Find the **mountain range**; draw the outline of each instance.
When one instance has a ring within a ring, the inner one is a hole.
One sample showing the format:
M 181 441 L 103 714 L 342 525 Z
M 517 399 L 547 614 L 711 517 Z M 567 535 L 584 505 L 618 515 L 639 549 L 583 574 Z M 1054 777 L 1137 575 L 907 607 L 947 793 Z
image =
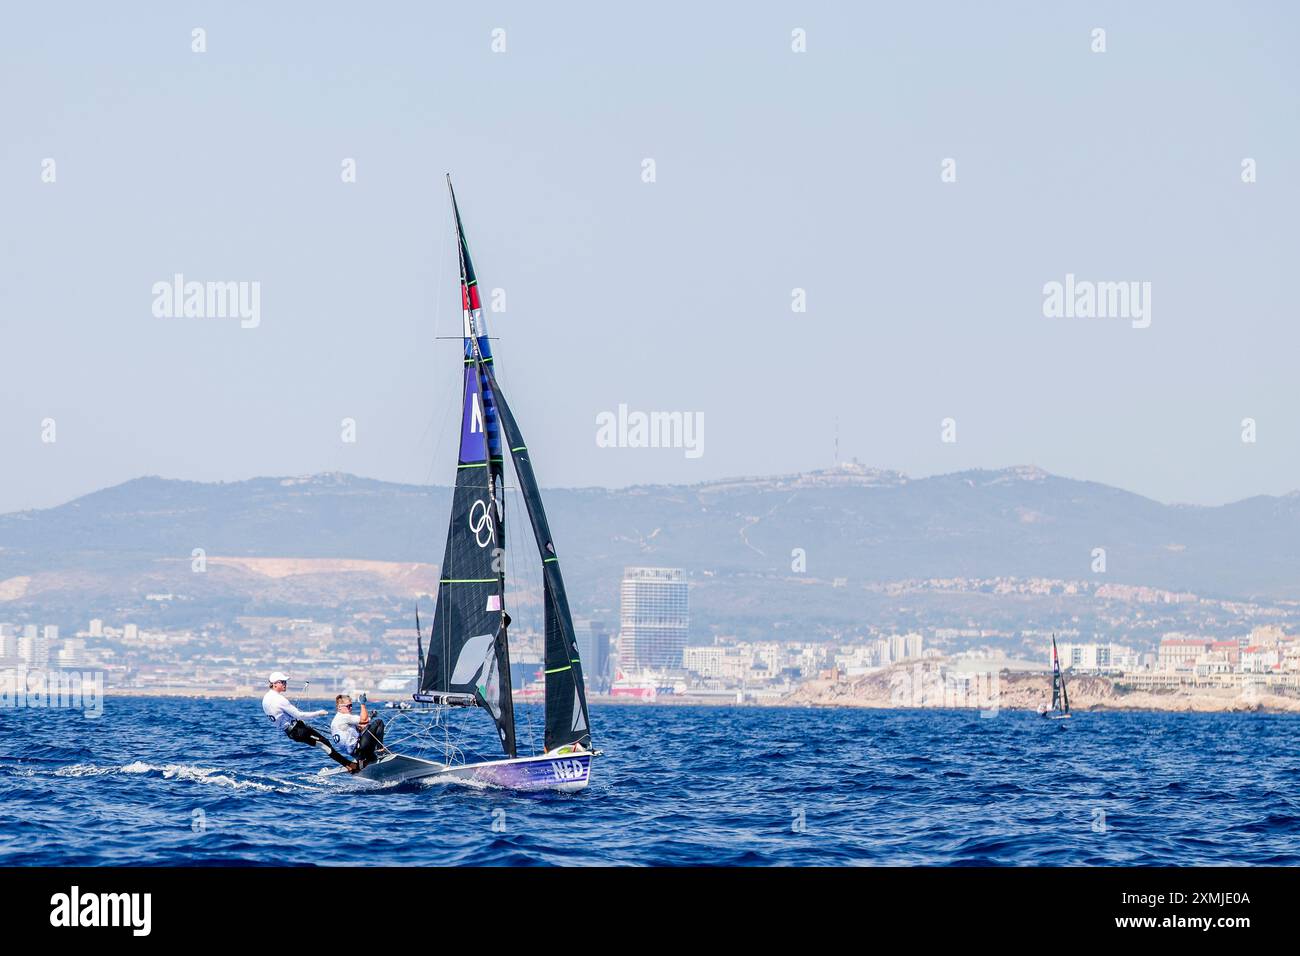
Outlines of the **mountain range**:
M 685 567 L 695 584 L 693 603 L 716 620 L 851 621 L 860 613 L 852 597 L 875 584 L 917 579 L 1035 577 L 1141 585 L 1222 598 L 1300 600 L 1300 494 L 1256 497 L 1217 507 L 1168 505 L 1101 484 L 1058 477 L 1032 467 L 969 471 L 916 479 L 891 471 L 848 465 L 809 473 L 675 486 L 551 489 L 545 493 L 549 517 L 576 611 L 614 614 L 623 567 L 642 565 Z M 75 596 L 90 604 L 138 602 L 146 591 L 194 592 L 201 607 L 205 589 L 237 594 L 260 578 L 278 582 L 281 592 L 290 573 L 267 573 L 267 565 L 226 559 L 317 559 L 325 578 L 344 561 L 365 572 L 367 562 L 435 566 L 442 554 L 451 489 L 398 484 L 334 473 L 210 484 L 145 476 L 55 507 L 0 515 L 0 608 L 64 603 Z M 508 538 L 527 547 L 527 519 L 516 494 L 507 509 Z M 192 571 L 193 549 L 200 549 L 223 573 L 201 581 Z M 396 596 L 426 591 L 433 569 L 392 587 Z M 306 593 L 280 597 L 295 606 L 316 600 Z M 1104 549 L 1105 570 L 1098 570 L 1098 549 Z

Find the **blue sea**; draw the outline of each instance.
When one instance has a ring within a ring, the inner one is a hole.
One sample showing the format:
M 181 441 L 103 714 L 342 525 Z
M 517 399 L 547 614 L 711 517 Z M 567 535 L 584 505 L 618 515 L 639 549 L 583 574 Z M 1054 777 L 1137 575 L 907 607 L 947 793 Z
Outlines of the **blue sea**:
M 98 720 L 67 710 L 0 709 L 0 865 L 353 865 L 587 865 L 1294 865 L 1300 862 L 1300 718 L 1282 714 L 1081 713 L 1062 723 L 1008 710 L 988 720 L 973 711 L 905 711 L 592 705 L 590 718 L 604 756 L 595 762 L 591 787 L 577 794 L 521 794 L 441 782 L 383 787 L 344 776 L 321 777 L 323 754 L 275 734 L 254 700 L 110 698 Z M 491 724 L 483 712 L 460 715 L 491 756 Z M 541 724 L 535 708 L 520 707 L 521 753 Z

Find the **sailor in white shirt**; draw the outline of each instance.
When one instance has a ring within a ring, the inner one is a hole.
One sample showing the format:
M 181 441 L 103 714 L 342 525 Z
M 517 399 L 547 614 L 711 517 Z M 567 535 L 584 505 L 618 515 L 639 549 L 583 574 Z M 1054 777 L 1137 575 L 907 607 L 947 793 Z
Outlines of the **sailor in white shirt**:
M 376 749 L 382 746 L 384 721 L 371 718 L 363 701 L 359 717 L 352 714 L 353 703 L 349 695 L 336 695 L 336 714 L 331 724 L 331 732 L 334 745 L 342 752 L 352 756 L 362 768 L 376 759 Z
M 322 734 L 306 723 L 307 719 L 326 715 L 327 710 L 303 711 L 293 705 L 285 695 L 288 679 L 286 675 L 278 671 L 272 673 L 268 679 L 270 688 L 262 700 L 263 711 L 274 724 L 292 740 L 321 748 L 327 752 L 331 758 L 355 774 L 360 768 L 359 764 L 334 748 Z

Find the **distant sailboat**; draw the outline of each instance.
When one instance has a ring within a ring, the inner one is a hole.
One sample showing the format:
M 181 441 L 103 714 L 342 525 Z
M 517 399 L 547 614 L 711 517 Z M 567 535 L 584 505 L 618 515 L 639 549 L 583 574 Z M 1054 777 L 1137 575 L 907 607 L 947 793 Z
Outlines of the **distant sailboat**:
M 1052 635 L 1052 656 L 1053 662 L 1052 685 L 1052 699 L 1050 708 L 1042 712 L 1042 716 L 1051 719 L 1067 719 L 1071 716 L 1067 691 L 1063 674 L 1060 667 L 1055 637 Z
M 359 771 L 359 777 L 388 782 L 437 776 L 515 789 L 576 791 L 588 785 L 593 751 L 583 675 L 560 565 L 524 438 L 497 380 L 477 282 L 449 175 L 447 180 L 457 233 L 464 337 L 462 409 L 457 473 L 435 611 L 426 652 L 416 611 L 418 692 L 402 706 L 385 735 L 385 757 Z M 544 601 L 544 752 L 520 757 L 517 750 L 507 628 L 505 557 L 505 449 L 509 450 L 537 549 Z M 444 711 L 455 706 L 485 708 L 494 722 L 504 759 L 466 763 L 461 751 L 450 742 Z

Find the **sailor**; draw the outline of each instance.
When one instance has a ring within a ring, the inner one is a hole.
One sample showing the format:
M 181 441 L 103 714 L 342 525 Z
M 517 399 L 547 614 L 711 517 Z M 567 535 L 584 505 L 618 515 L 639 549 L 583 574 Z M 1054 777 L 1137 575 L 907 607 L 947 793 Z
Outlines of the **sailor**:
M 288 679 L 286 675 L 278 671 L 272 673 L 268 679 L 270 688 L 262 700 L 263 711 L 271 721 L 292 740 L 324 749 L 332 759 L 339 763 L 352 773 L 356 773 L 360 768 L 359 764 L 334 748 L 324 736 L 304 721 L 310 718 L 325 716 L 327 711 L 323 710 L 307 712 L 302 711 L 292 704 L 285 695 Z
M 384 733 L 383 719 L 371 718 L 363 701 L 359 717 L 352 714 L 353 701 L 349 696 L 341 694 L 336 697 L 336 714 L 331 723 L 331 732 L 334 745 L 340 751 L 354 758 L 360 767 L 364 767 L 376 760 L 376 750 L 381 747 Z

